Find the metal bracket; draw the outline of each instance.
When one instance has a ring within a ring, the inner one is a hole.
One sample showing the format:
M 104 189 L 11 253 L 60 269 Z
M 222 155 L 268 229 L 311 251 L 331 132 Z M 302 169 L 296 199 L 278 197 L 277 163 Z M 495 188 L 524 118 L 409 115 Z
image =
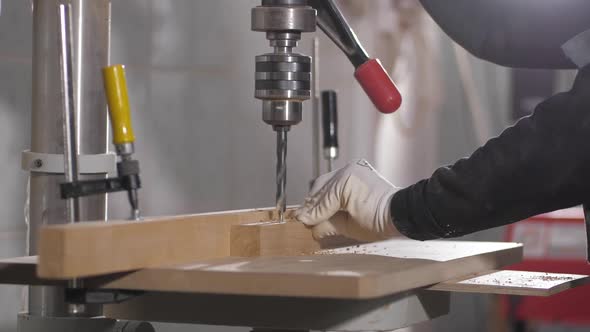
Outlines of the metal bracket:
M 150 292 L 120 304 L 105 306 L 105 317 L 122 319 L 158 321 L 172 323 L 197 324 L 228 326 L 243 326 L 281 330 L 302 330 L 356 332 L 363 331 L 390 331 L 409 326 L 448 314 L 450 310 L 450 293 L 414 290 L 378 298 L 361 300 L 338 300 L 334 299 L 261 296 L 155 292 Z
M 141 182 L 138 174 L 131 174 L 112 178 L 81 181 L 64 183 L 60 184 L 61 194 L 62 199 L 76 198 L 100 194 L 117 192 L 127 190 L 135 190 L 141 188 Z
M 49 154 L 32 152 L 28 150 L 22 151 L 21 160 L 21 166 L 23 170 L 31 172 L 41 173 L 64 174 L 64 156 L 61 154 Z M 104 174 L 116 172 L 116 162 L 117 156 L 113 153 L 102 154 L 80 155 L 78 157 L 80 175 L 81 174 Z
M 141 291 L 125 290 L 97 290 L 73 288 L 67 288 L 65 291 L 65 299 L 67 303 L 74 304 L 114 304 L 121 303 L 130 299 L 144 294 L 145 292 Z

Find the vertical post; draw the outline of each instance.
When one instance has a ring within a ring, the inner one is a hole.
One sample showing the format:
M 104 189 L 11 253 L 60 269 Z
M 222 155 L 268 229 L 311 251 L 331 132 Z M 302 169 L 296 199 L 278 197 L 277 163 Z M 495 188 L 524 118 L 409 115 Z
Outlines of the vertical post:
M 73 52 L 71 4 L 60 4 L 58 8 L 58 23 L 59 45 L 61 82 L 63 109 L 62 114 L 62 122 L 64 142 L 64 173 L 66 182 L 73 183 L 79 181 L 78 144 L 77 117 L 76 104 L 74 98 L 74 94 L 73 63 L 72 58 Z M 66 219 L 67 223 L 72 224 L 80 221 L 80 207 L 78 198 L 70 198 L 66 200 Z M 68 313 L 74 316 L 83 315 L 86 310 L 84 305 L 70 304 L 68 307 Z M 82 287 L 81 280 L 74 279 L 69 282 L 69 287 L 76 288 Z
M 320 176 L 321 170 L 321 160 L 320 143 L 319 139 L 320 135 L 320 99 L 319 76 L 319 38 L 314 36 L 312 47 L 313 58 L 312 61 L 312 132 L 312 178 L 310 186 L 316 178 Z
M 58 8 L 59 18 L 59 45 L 62 98 L 64 104 L 62 116 L 63 120 L 62 124 L 64 139 L 64 173 L 66 182 L 77 182 L 79 177 L 78 151 L 77 118 L 76 106 L 74 100 L 72 48 L 72 27 L 71 6 L 68 4 L 60 4 Z M 66 201 L 66 217 L 67 223 L 74 223 L 80 221 L 79 210 L 79 200 L 76 198 L 71 198 Z
M 61 79 L 59 53 L 58 8 L 60 4 L 66 3 L 71 5 L 72 27 L 73 98 L 76 112 L 78 150 L 79 154 L 99 154 L 106 153 L 108 140 L 106 102 L 104 95 L 101 71 L 109 62 L 110 34 L 110 0 L 33 0 L 33 68 L 31 146 L 31 152 L 54 154 L 65 154 L 62 111 L 64 107 L 61 94 Z M 29 212 L 29 255 L 37 255 L 37 235 L 40 225 L 64 223 L 67 219 L 66 202 L 60 198 L 60 183 L 66 182 L 64 174 L 30 173 Z M 29 314 L 38 316 L 51 317 L 68 316 L 68 307 L 64 300 L 64 289 L 57 287 L 30 286 L 29 290 L 28 305 Z M 106 194 L 79 199 L 79 220 L 106 220 Z M 91 316 L 100 315 L 100 306 L 87 306 L 85 315 Z M 81 174 L 80 180 L 102 177 L 106 175 L 87 175 Z

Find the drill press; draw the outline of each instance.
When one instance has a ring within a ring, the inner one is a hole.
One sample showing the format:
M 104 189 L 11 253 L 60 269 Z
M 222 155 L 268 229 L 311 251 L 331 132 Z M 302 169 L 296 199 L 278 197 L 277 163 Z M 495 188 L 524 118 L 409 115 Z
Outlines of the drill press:
M 307 0 L 263 0 L 262 5 L 252 9 L 252 30 L 266 33 L 267 38 L 274 49 L 272 53 L 263 54 L 256 57 L 256 68 L 255 97 L 262 100 L 262 116 L 264 122 L 271 125 L 276 132 L 277 138 L 277 166 L 276 173 L 277 189 L 276 198 L 279 221 L 283 221 L 286 204 L 286 197 L 285 193 L 286 179 L 287 134 L 291 126 L 299 123 L 302 119 L 302 102 L 310 99 L 311 65 L 311 57 L 292 52 L 301 38 L 301 32 L 313 32 L 316 28 L 316 10 L 307 5 Z
M 317 24 L 328 37 L 343 51 L 355 68 L 355 77 L 377 109 L 383 113 L 391 113 L 398 109 L 401 103 L 401 96 L 397 88 L 378 60 L 370 58 L 333 0 L 262 0 L 262 4 L 252 10 L 252 30 L 266 33 L 270 46 L 274 48 L 273 52 L 256 57 L 255 98 L 263 100 L 263 121 L 273 126 L 277 134 L 277 206 L 279 221 L 283 221 L 286 203 L 285 189 L 286 175 L 287 134 L 291 126 L 302 121 L 302 102 L 309 99 L 311 94 L 311 57 L 292 52 L 304 32 L 314 32 Z

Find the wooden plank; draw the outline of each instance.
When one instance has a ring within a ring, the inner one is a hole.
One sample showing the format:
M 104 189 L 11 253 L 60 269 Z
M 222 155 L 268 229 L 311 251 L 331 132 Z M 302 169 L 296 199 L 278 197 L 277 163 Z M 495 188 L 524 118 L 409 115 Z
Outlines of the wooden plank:
M 301 223 L 293 221 L 293 208 L 286 212 L 287 223 L 276 223 L 275 209 L 258 209 L 179 216 L 151 218 L 140 222 L 130 221 L 89 222 L 71 225 L 46 226 L 41 228 L 38 273 L 43 278 L 64 280 L 140 269 L 165 265 L 173 265 L 187 263 L 202 259 L 229 257 L 233 254 L 240 256 L 267 255 L 298 255 L 312 252 L 320 248 L 333 248 L 348 245 L 355 242 L 344 238 L 336 238 L 317 241 L 313 239 L 312 232 Z M 243 224 L 250 224 L 245 227 L 238 227 Z M 232 229 L 235 234 L 232 241 Z
M 187 293 L 208 293 L 234 295 L 284 296 L 344 299 L 369 299 L 415 289 L 465 275 L 498 268 L 521 261 L 522 255 L 522 245 L 506 243 L 449 242 L 443 241 L 422 242 L 400 239 L 325 251 L 310 256 L 270 257 L 238 257 L 200 261 L 187 265 L 142 270 L 111 278 L 97 278 L 90 283 L 99 287 Z
M 187 263 L 200 259 L 226 257 L 230 256 L 230 226 L 247 223 L 276 220 L 275 209 L 256 209 L 191 215 L 151 218 L 140 222 L 130 221 L 88 222 L 71 225 L 43 226 L 40 231 L 38 275 L 44 278 L 63 279 L 85 277 L 144 268 Z M 287 218 L 291 218 L 292 210 L 287 210 Z
M 232 295 L 283 296 L 344 299 L 368 299 L 420 288 L 469 274 L 496 269 L 519 262 L 522 257 L 522 245 L 512 243 L 494 243 L 435 241 L 424 242 L 397 239 L 388 241 L 331 250 L 324 250 L 315 255 L 282 257 L 241 257 L 201 260 L 185 265 L 143 269 L 137 271 L 85 279 L 86 287 L 105 289 L 124 289 L 186 293 L 203 293 Z M 23 283 L 32 277 L 22 274 Z M 34 265 L 30 258 L 22 264 Z M 0 283 L 5 283 L 4 276 L 0 272 Z
M 282 223 L 276 222 L 263 222 L 240 225 L 233 225 L 231 228 L 230 255 L 240 257 L 271 256 L 300 255 L 313 253 L 321 249 L 320 243 L 313 238 L 312 233 L 305 225 L 299 222 L 291 221 Z
M 550 296 L 561 292 L 570 289 L 590 283 L 590 277 L 585 275 L 567 274 L 536 272 L 504 270 L 505 271 L 492 271 L 481 274 L 469 276 L 446 281 L 429 288 L 431 290 L 457 292 L 495 294 L 530 296 Z

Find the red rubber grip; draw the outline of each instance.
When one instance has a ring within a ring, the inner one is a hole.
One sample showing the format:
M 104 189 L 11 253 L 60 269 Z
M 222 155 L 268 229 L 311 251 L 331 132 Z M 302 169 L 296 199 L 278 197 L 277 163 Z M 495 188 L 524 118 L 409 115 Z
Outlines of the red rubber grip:
M 380 112 L 385 113 L 393 113 L 401 106 L 402 98 L 400 93 L 396 86 L 383 67 L 378 59 L 371 59 L 358 67 L 355 72 L 355 76 L 357 80 L 363 88 L 365 92 Z

